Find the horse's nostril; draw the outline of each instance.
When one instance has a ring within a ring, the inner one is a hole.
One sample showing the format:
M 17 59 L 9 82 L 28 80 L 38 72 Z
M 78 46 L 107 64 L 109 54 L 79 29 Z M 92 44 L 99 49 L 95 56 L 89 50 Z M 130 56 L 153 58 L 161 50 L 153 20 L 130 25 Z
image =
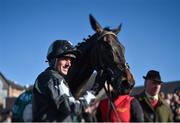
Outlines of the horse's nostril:
M 131 89 L 134 87 L 134 83 L 131 82 L 126 79 L 127 80 L 123 80 L 121 84 L 123 87 Z

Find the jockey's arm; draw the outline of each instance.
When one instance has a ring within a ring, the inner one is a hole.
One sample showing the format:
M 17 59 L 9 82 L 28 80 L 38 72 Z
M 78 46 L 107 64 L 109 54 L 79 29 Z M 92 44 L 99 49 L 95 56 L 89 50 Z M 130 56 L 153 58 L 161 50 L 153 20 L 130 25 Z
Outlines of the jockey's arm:
M 68 85 L 66 85 L 64 79 L 60 80 L 56 80 L 61 82 L 59 83 L 61 84 L 55 85 L 53 84 L 56 83 L 56 82 L 49 84 L 48 87 L 50 91 L 51 99 L 53 99 L 54 103 L 55 104 L 57 109 L 60 110 L 64 110 L 65 112 L 69 112 L 73 113 L 78 114 L 82 113 L 82 110 L 89 106 L 95 99 L 95 96 L 89 91 L 86 92 L 84 96 L 80 97 L 79 100 L 76 100 L 72 95 L 69 89 Z

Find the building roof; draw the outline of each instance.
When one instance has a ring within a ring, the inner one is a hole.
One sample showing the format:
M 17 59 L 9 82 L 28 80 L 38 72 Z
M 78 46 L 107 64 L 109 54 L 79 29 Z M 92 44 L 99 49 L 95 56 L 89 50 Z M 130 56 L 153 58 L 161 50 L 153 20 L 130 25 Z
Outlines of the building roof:
M 23 89 L 22 90 L 26 87 L 20 86 L 22 85 L 17 84 L 13 81 L 9 80 L 0 72 L 0 76 L 4 79 L 4 82 L 8 83 L 6 84 L 13 87 L 14 88 L 21 89 L 19 90 Z

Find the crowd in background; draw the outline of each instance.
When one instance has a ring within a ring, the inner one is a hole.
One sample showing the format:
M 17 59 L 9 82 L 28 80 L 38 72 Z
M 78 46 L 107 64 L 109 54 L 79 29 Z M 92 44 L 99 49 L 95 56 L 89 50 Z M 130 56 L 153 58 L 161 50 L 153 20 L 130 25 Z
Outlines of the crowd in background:
M 174 117 L 174 121 L 176 122 L 180 122 L 180 91 L 178 90 L 173 93 L 165 93 L 161 92 L 160 94 L 161 96 L 167 103 L 171 109 L 173 113 Z

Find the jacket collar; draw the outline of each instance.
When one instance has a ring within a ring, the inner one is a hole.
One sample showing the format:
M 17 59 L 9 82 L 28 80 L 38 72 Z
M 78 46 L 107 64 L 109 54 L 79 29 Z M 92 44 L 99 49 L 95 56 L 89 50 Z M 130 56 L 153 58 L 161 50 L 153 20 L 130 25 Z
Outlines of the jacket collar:
M 145 92 L 146 95 L 149 99 L 158 100 L 158 95 L 152 96 L 146 91 Z

